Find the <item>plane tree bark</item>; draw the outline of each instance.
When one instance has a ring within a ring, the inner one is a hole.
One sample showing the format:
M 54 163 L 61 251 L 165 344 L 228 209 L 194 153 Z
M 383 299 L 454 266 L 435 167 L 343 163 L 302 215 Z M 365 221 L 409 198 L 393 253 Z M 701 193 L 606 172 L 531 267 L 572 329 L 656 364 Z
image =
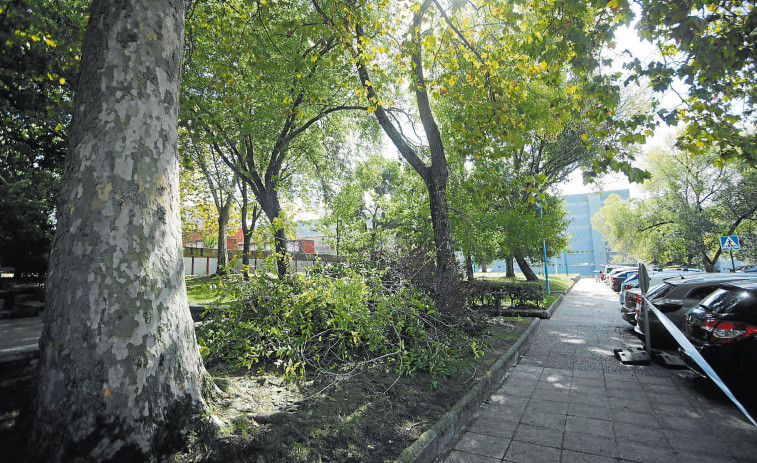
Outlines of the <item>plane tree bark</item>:
M 82 60 L 68 153 L 58 205 L 58 225 L 50 260 L 36 397 L 33 403 L 29 461 L 157 461 L 181 441 L 187 427 L 206 409 L 201 393 L 204 371 L 186 298 L 182 252 L 178 183 L 179 161 L 177 146 L 178 95 L 185 9 L 185 0 L 96 0 L 91 4 L 89 24 L 82 48 Z

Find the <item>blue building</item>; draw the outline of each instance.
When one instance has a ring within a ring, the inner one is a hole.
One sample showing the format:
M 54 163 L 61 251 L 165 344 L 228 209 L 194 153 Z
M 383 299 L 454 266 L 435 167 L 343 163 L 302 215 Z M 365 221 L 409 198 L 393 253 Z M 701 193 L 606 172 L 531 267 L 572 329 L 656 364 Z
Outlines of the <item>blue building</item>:
M 611 252 L 607 250 L 607 245 L 601 233 L 592 227 L 591 219 L 599 210 L 610 195 L 615 194 L 624 200 L 628 200 L 630 196 L 629 189 L 592 193 L 586 193 L 561 196 L 565 203 L 566 219 L 569 223 L 567 231 L 571 238 L 569 244 L 570 251 L 561 256 L 551 258 L 548 263 L 549 274 L 562 274 L 566 273 L 565 264 L 567 260 L 568 272 L 572 274 L 578 273 L 584 275 L 591 276 L 595 270 L 599 270 L 601 265 L 609 263 Z M 505 261 L 499 260 L 491 264 L 490 271 L 497 272 L 502 272 L 506 271 Z M 543 262 L 534 262 L 531 269 L 538 273 L 544 273 L 544 268 Z M 519 270 L 516 262 L 515 271 Z
M 549 270 L 561 273 L 565 272 L 566 259 L 569 273 L 579 273 L 583 275 L 592 275 L 594 270 L 599 270 L 601 265 L 609 263 L 610 257 L 606 242 L 601 233 L 592 227 L 591 219 L 599 210 L 610 195 L 615 194 L 625 201 L 631 197 L 627 189 L 594 193 L 586 193 L 561 196 L 565 203 L 566 218 L 570 223 L 566 231 L 572 236 L 569 245 L 570 251 L 561 259 L 553 257 Z

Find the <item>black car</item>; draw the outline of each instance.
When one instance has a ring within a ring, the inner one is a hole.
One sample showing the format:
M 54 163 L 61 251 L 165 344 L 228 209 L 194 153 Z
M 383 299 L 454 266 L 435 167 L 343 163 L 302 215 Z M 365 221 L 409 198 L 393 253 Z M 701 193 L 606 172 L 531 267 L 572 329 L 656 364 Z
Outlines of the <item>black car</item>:
M 751 274 L 701 274 L 683 279 L 666 280 L 663 284 L 665 286 L 649 296 L 651 302 L 663 313 L 667 316 L 673 324 L 682 330 L 686 312 L 723 284 L 739 282 L 752 282 L 757 283 L 757 275 Z M 649 314 L 649 327 L 651 334 L 651 342 L 653 346 L 663 348 L 677 348 L 677 343 L 657 317 L 650 309 Z M 636 323 L 634 330 L 641 338 L 645 336 L 644 316 L 643 311 L 638 310 L 636 317 Z
M 723 285 L 701 301 L 699 305 L 685 313 L 684 333 L 689 340 L 700 352 L 705 359 L 716 369 L 726 369 L 728 372 L 746 376 L 752 379 L 757 378 L 757 283 L 744 281 Z M 689 364 L 694 363 L 684 356 Z
M 615 272 L 609 276 L 609 284 L 614 292 L 620 292 L 622 283 L 629 277 L 638 273 L 638 268 L 633 270 L 627 270 L 619 272 Z

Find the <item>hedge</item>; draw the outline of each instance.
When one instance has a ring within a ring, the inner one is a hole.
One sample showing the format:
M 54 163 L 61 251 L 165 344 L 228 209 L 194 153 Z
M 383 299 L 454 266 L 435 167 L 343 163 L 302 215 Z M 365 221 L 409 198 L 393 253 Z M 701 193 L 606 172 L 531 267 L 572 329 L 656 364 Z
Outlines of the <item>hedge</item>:
M 510 299 L 511 307 L 521 306 L 528 306 L 539 307 L 543 303 L 544 297 L 544 292 L 543 288 L 539 282 L 533 282 L 513 280 L 487 279 L 480 279 L 472 281 L 473 289 L 473 303 L 483 305 L 493 305 L 495 300 L 493 294 L 502 292 L 504 299 Z

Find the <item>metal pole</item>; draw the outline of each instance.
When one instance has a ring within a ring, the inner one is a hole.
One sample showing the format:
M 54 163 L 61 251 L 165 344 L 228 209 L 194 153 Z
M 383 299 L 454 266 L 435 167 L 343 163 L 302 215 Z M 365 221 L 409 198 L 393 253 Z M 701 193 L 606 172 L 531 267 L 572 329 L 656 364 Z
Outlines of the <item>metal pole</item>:
M 567 253 L 568 252 L 564 251 L 565 270 L 566 277 L 567 276 L 569 275 L 568 268 Z
M 735 273 L 735 264 L 733 256 L 733 254 L 732 250 L 729 250 L 732 263 L 732 268 L 731 272 L 734 273 Z
M 546 248 L 546 244 L 543 240 L 543 251 L 544 267 L 546 284 L 546 288 L 547 294 L 550 294 L 550 288 L 547 257 Z M 543 224 L 543 208 L 538 203 L 537 206 L 540 212 L 540 218 Z
M 642 305 L 644 316 L 645 341 L 645 349 L 648 354 L 651 355 L 651 335 L 649 325 L 649 320 L 648 316 L 649 312 L 646 300 L 646 294 L 644 294 L 644 298 L 642 300 Z

